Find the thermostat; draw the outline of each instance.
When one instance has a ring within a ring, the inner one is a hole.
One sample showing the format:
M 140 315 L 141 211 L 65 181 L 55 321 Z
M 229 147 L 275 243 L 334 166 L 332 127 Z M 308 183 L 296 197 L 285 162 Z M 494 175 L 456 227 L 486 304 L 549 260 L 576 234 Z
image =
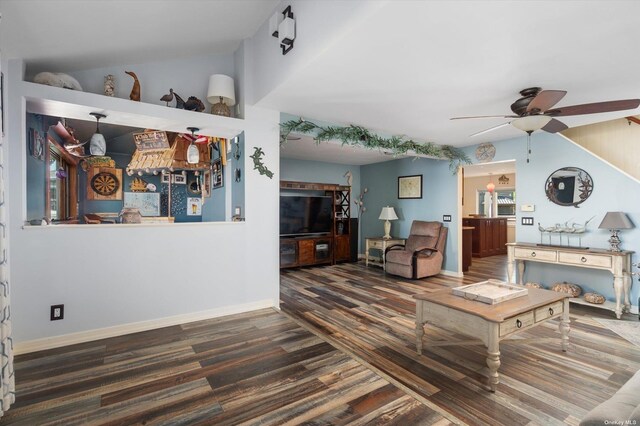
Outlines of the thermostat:
M 522 204 L 521 207 L 521 211 L 526 212 L 534 212 L 535 210 L 535 205 L 533 204 Z

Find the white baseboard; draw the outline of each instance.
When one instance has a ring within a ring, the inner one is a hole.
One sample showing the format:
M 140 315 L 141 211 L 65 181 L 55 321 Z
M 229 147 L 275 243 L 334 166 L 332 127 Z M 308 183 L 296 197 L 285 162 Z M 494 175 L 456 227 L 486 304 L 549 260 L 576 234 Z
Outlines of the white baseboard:
M 65 346 L 113 337 L 175 325 L 241 313 L 279 306 L 272 300 L 268 299 L 249 303 L 218 308 L 151 320 L 125 324 L 56 336 L 15 343 L 13 354 L 17 355 Z

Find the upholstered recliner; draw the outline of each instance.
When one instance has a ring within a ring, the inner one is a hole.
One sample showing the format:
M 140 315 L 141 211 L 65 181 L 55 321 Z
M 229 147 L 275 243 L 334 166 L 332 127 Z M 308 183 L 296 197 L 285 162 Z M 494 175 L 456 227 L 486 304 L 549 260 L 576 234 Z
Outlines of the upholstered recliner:
M 416 221 L 412 223 L 409 237 L 404 245 L 394 245 L 385 251 L 385 258 L 386 272 L 407 278 L 416 279 L 436 275 L 441 271 L 448 230 L 441 222 Z

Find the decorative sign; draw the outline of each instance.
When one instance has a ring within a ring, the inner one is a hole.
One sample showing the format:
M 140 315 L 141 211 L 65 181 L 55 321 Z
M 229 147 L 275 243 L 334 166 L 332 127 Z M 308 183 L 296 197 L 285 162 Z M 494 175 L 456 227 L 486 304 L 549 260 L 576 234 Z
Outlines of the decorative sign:
M 170 148 L 168 138 L 166 132 L 162 131 L 153 131 L 155 132 L 134 133 L 133 135 L 136 146 L 137 149 L 141 151 L 154 150 L 161 150 Z
M 142 216 L 160 216 L 160 193 L 148 193 L 126 192 L 124 194 L 124 207 L 131 207 L 139 209 Z
M 187 216 L 201 216 L 202 214 L 202 198 L 188 197 L 187 200 Z
M 498 179 L 499 184 L 504 185 L 508 185 L 510 180 L 507 176 L 503 174 Z

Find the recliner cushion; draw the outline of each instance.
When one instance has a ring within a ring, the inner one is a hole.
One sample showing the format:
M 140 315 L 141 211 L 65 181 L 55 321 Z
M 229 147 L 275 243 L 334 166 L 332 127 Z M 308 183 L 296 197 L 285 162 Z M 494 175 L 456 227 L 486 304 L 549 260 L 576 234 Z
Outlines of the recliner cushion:
M 589 412 L 585 418 L 580 422 L 580 426 L 586 426 L 622 424 L 631 424 L 626 422 L 634 416 L 640 416 L 640 412 L 638 408 L 640 405 L 640 370 L 608 400 L 599 405 Z
M 412 266 L 412 252 L 404 250 L 390 250 L 386 255 L 386 263 L 395 263 L 408 266 Z

